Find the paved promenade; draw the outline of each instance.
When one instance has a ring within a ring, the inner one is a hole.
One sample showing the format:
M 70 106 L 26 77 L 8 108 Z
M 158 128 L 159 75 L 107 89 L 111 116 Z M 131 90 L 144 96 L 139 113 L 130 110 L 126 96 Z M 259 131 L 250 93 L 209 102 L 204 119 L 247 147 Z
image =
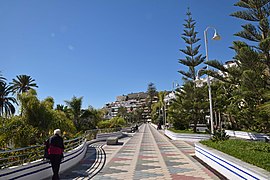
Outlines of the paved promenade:
M 197 180 L 210 179 L 219 179 L 217 176 L 203 166 L 192 157 L 194 154 L 194 147 L 186 142 L 180 141 L 171 141 L 149 124 L 143 124 L 138 132 L 131 137 L 118 140 L 123 143 L 119 145 L 105 145 L 104 142 L 90 145 L 87 152 L 85 159 L 81 161 L 82 162 L 75 167 L 60 175 L 61 179 L 83 179 L 106 180 L 160 180 L 186 180 L 193 179 Z

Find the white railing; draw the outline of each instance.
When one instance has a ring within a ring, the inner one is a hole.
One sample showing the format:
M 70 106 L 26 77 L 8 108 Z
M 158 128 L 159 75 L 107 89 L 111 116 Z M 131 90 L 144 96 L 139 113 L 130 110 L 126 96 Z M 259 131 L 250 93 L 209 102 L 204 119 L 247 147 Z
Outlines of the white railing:
M 44 151 L 45 145 L 35 145 L 37 146 L 23 147 L 25 148 L 14 149 L 6 151 L 1 151 L 0 154 L 0 169 L 3 169 L 8 167 L 21 165 L 26 163 L 34 161 L 40 159 L 42 159 L 44 155 Z M 65 147 L 65 152 L 67 152 L 73 149 L 74 149 L 83 143 L 85 139 L 85 136 L 83 136 L 73 139 L 64 141 Z
M 52 176 L 52 172 L 51 165 L 48 160 L 40 159 L 39 159 L 34 161 L 22 164 L 23 165 L 14 166 L 10 167 L 0 170 L 0 179 L 2 180 L 11 179 L 30 180 L 47 178 L 51 176 Z M 60 173 L 68 169 L 78 163 L 84 156 L 87 148 L 86 141 L 83 142 L 83 143 L 73 149 L 69 151 L 64 153 L 64 159 L 61 163 L 60 169 Z
M 13 179 L 31 180 L 38 179 L 44 179 L 52 176 L 52 172 L 51 165 L 47 160 L 43 158 L 44 152 L 44 145 L 38 145 L 36 146 L 28 147 L 6 151 L 0 152 L 0 163 L 1 167 L 0 172 L 0 180 Z M 117 135 L 118 136 L 122 135 L 122 132 L 112 132 L 116 129 L 98 129 L 96 130 L 91 130 L 87 131 L 83 136 L 70 140 L 65 141 L 65 146 L 64 159 L 61 163 L 60 169 L 60 173 L 65 171 L 75 165 L 84 158 L 87 149 L 87 145 L 91 143 L 106 139 L 95 139 L 96 137 L 107 136 L 105 137 Z

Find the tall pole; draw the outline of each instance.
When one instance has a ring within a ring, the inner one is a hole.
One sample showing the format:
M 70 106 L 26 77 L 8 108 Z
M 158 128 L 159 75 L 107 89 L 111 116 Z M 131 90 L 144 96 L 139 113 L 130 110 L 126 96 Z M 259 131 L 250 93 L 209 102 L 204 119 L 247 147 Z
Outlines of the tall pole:
M 167 116 L 166 111 L 166 102 L 162 102 L 164 103 L 164 122 L 165 120 L 164 125 L 166 130 L 166 126 L 167 122 L 165 121 L 167 121 L 166 114 Z
M 211 88 L 211 84 L 209 75 L 207 75 L 207 79 L 208 89 L 209 96 L 210 110 L 210 115 L 211 131 L 211 135 L 215 134 L 214 133 L 213 118 L 213 114 L 212 99 Z M 207 35 L 207 31 L 209 28 L 208 26 L 204 32 L 205 45 L 206 57 L 206 62 L 210 61 L 209 60 L 208 55 L 208 46 Z M 207 63 L 207 70 L 209 70 L 209 67 Z

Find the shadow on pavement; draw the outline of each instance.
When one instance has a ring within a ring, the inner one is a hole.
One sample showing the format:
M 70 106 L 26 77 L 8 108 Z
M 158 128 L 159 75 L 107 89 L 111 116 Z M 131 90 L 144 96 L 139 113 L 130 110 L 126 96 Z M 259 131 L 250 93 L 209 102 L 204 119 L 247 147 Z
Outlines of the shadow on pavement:
M 71 168 L 64 172 L 60 174 L 60 178 L 63 179 L 72 179 L 78 177 L 87 177 L 88 175 L 87 171 L 89 171 L 92 166 L 95 162 L 97 153 L 95 147 L 88 146 L 86 154 L 84 158 L 77 164 Z

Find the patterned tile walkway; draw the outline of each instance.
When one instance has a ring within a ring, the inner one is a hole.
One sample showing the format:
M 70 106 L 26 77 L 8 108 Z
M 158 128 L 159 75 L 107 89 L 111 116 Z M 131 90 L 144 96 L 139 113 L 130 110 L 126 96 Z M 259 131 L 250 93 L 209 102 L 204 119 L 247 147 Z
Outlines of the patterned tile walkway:
M 171 141 L 149 124 L 145 124 L 141 127 L 139 132 L 135 133 L 133 137 L 126 141 L 122 147 L 116 146 L 105 146 L 106 153 L 110 151 L 105 167 L 92 179 L 99 180 L 155 180 L 186 180 L 195 179 L 193 180 L 220 179 L 191 157 L 194 155 L 194 148 L 192 145 L 182 141 Z

